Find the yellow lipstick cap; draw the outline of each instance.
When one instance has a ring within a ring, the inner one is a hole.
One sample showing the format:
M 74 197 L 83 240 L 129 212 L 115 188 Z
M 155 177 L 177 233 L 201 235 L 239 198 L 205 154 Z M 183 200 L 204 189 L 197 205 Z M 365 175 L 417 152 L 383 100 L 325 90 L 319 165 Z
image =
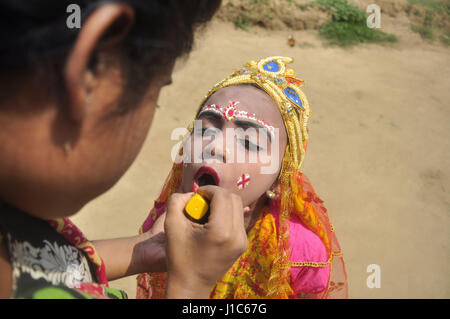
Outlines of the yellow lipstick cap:
M 200 195 L 196 193 L 189 201 L 186 206 L 185 209 L 187 214 L 191 217 L 196 220 L 199 220 L 204 217 L 207 212 L 209 208 L 209 206 L 206 200 Z

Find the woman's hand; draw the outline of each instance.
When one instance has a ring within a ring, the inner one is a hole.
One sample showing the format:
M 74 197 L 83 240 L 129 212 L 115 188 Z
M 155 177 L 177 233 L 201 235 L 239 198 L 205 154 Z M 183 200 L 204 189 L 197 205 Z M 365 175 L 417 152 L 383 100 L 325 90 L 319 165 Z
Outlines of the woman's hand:
M 162 214 L 155 222 L 150 230 L 146 234 L 148 239 L 144 240 L 141 244 L 142 254 L 142 263 L 144 268 L 147 269 L 146 272 L 167 272 L 166 255 L 166 236 L 164 232 L 164 226 L 165 218 L 166 214 Z
M 164 227 L 165 213 L 158 218 L 150 231 L 137 236 L 122 238 L 95 241 L 94 245 L 105 263 L 108 280 L 113 280 L 140 273 L 151 272 L 163 272 L 167 271 L 166 260 L 166 240 L 164 232 Z
M 168 275 L 166 293 L 166 298 L 209 298 L 209 293 L 215 284 L 241 255 L 246 251 L 248 244 L 244 223 L 244 209 L 240 197 L 220 187 L 210 185 L 198 188 L 198 193 L 210 200 L 210 215 L 206 224 L 197 224 L 190 221 L 184 214 L 184 208 L 194 193 L 180 194 L 173 194 L 169 200 L 165 225 L 167 241 L 167 265 Z

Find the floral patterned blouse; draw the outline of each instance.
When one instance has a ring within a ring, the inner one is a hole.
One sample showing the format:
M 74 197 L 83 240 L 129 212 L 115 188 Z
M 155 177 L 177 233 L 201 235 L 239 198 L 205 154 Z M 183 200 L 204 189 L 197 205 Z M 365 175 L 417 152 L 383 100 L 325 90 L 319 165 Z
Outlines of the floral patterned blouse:
M 0 242 L 7 250 L 12 268 L 12 298 L 49 298 L 53 299 L 78 298 L 126 298 L 126 293 L 108 287 L 104 264 L 92 245 L 68 218 L 45 221 L 27 214 L 7 204 L 0 203 Z

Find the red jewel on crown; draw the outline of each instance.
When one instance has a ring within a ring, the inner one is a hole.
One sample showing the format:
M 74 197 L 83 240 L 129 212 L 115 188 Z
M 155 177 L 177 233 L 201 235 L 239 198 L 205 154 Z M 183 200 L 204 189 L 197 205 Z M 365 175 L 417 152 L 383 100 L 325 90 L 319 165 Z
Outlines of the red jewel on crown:
M 236 102 L 231 102 L 231 104 L 230 104 L 225 108 L 224 113 L 224 117 L 229 121 L 233 120 L 236 117 L 237 113 Z
M 297 79 L 292 77 L 285 77 L 286 81 L 289 83 L 293 83 L 297 85 L 299 85 L 303 84 L 303 81 Z

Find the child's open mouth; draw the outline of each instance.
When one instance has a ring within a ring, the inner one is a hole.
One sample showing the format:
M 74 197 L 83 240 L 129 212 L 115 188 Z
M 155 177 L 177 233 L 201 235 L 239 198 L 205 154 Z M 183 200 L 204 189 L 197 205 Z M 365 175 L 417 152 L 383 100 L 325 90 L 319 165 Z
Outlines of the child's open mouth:
M 197 172 L 195 175 L 193 179 L 192 186 L 192 192 L 196 192 L 199 187 L 207 185 L 219 185 L 220 181 L 220 179 L 217 173 L 213 168 L 206 166 L 202 166 Z

